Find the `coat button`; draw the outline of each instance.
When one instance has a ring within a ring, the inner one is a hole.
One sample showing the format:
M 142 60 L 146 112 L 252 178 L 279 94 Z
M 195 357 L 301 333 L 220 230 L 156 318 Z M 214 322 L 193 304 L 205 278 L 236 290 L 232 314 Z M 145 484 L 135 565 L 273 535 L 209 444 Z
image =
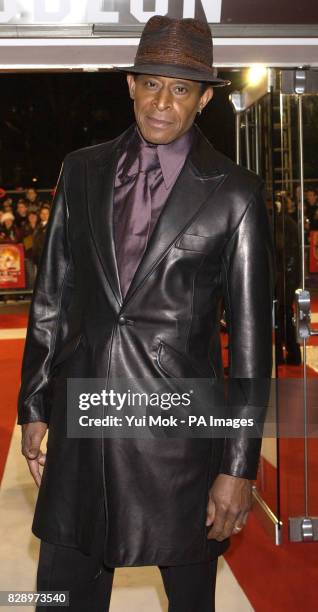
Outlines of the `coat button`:
M 119 318 L 119 324 L 121 325 L 125 325 L 126 323 L 126 319 L 122 314 Z

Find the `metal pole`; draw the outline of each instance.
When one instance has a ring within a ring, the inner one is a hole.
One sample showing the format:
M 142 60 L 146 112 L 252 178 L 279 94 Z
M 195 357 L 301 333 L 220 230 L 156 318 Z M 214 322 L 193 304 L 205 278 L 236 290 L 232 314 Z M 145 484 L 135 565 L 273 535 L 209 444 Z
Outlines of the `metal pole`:
M 300 195 L 301 215 L 301 264 L 302 290 L 305 290 L 305 233 L 304 210 L 304 163 L 303 140 L 303 115 L 302 94 L 298 94 L 298 130 L 299 152 L 300 174 L 300 187 L 301 191 Z M 303 339 L 303 376 L 304 420 L 304 486 L 305 508 L 305 516 L 308 517 L 308 464 L 307 413 L 307 379 L 306 356 L 306 339 Z
M 236 163 L 239 164 L 241 163 L 241 115 L 238 111 L 235 116 L 236 136 Z
M 259 143 L 259 105 L 260 104 L 256 103 L 254 111 L 255 115 L 255 123 L 254 121 L 255 127 L 255 170 L 257 174 L 260 174 L 260 161 L 259 148 L 260 150 Z
M 245 134 L 246 154 L 246 165 L 247 169 L 251 169 L 250 149 L 249 130 L 249 118 L 248 111 L 245 111 Z

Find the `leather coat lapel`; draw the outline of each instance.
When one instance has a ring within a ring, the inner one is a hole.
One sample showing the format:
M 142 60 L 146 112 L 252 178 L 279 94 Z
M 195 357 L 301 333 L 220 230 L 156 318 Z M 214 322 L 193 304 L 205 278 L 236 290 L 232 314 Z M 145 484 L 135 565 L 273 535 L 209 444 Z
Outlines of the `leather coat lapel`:
M 167 201 L 157 222 L 148 244 L 147 248 L 125 297 L 125 304 L 129 301 L 140 285 L 155 266 L 159 264 L 168 249 L 191 222 L 201 207 L 223 181 L 226 175 L 218 170 L 213 161 L 213 147 L 205 139 L 197 128 L 197 138 L 185 164 Z
M 160 262 L 169 248 L 182 232 L 184 232 L 204 203 L 221 184 L 227 176 L 218 170 L 215 159 L 215 153 L 211 144 L 207 141 L 198 128 L 196 138 L 187 160 L 165 205 L 157 222 L 143 257 L 125 297 L 124 304 L 128 302 L 153 268 Z M 99 156 L 87 160 L 87 180 L 88 190 L 87 197 L 89 222 L 97 253 L 107 280 L 115 299 L 115 305 L 119 310 L 123 303 L 116 257 L 113 228 L 113 211 L 114 185 L 116 169 L 125 142 L 134 129 L 134 124 L 116 140 L 106 145 Z
M 122 145 L 134 128 L 134 126 L 132 126 L 113 142 L 107 143 L 105 148 L 100 156 L 95 158 L 90 158 L 87 162 L 87 181 L 88 191 L 87 195 L 88 213 L 90 227 L 98 256 L 104 272 L 115 298 L 117 303 L 117 308 L 122 306 L 122 297 L 116 255 L 113 227 L 113 207 L 115 175 L 118 161 L 122 152 Z
M 113 208 L 112 204 L 114 175 L 116 170 L 117 156 L 113 155 L 109 157 L 109 162 L 107 169 L 103 166 L 94 165 L 89 160 L 87 164 L 88 196 L 88 208 L 90 225 L 98 256 L 109 284 L 118 303 L 122 302 L 116 259 L 115 248 L 113 236 L 113 229 L 112 214 Z

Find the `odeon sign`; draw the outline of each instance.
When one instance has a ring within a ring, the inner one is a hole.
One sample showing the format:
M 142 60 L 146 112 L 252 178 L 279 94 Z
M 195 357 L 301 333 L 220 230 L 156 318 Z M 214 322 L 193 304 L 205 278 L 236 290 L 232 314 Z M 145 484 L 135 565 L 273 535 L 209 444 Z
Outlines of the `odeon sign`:
M 109 0 L 105 3 L 101 0 L 3 0 L 0 9 L 0 24 L 19 24 L 30 23 L 34 24 L 53 23 L 63 24 L 100 23 L 114 23 L 123 24 L 134 19 L 141 23 L 145 23 L 152 15 L 165 14 L 181 17 L 194 17 L 199 4 L 204 11 L 207 19 L 210 23 L 219 23 L 221 19 L 222 0 L 154 0 L 150 2 L 146 0 Z M 153 10 L 144 10 L 150 6 Z M 103 7 L 108 5 L 109 9 Z

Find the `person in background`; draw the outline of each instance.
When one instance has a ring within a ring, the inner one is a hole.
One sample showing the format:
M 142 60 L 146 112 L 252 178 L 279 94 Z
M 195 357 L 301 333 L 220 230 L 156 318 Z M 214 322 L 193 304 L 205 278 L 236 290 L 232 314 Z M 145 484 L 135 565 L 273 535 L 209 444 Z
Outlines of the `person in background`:
M 299 287 L 301 274 L 298 232 L 298 225 L 290 215 L 287 206 L 278 210 L 276 229 L 277 267 L 277 299 L 278 303 L 277 318 L 276 349 L 276 359 L 278 365 L 301 365 L 301 353 L 299 344 L 297 343 L 295 326 L 293 322 L 295 290 Z
M 19 198 L 17 205 L 15 217 L 15 222 L 17 226 L 23 230 L 28 220 L 27 218 L 28 214 L 28 207 L 25 200 L 23 198 Z
M 28 188 L 25 193 L 25 198 L 28 204 L 34 208 L 38 210 L 40 209 L 42 203 L 41 202 L 38 196 L 38 194 L 36 190 L 32 187 L 33 188 Z
M 8 197 L 3 201 L 2 206 L 3 213 L 4 212 L 9 212 L 13 213 L 13 202 L 12 198 Z
M 300 206 L 301 198 L 301 187 L 302 186 L 298 185 L 295 187 L 294 194 L 294 200 L 296 204 L 296 206 Z
M 291 195 L 287 193 L 285 196 L 285 204 L 288 215 L 297 223 L 298 219 L 298 214 L 296 202 L 293 199 Z
M 318 229 L 318 204 L 317 207 L 314 212 L 310 221 L 310 231 L 317 231 Z
M 314 215 L 311 221 L 310 226 L 310 231 L 317 231 L 318 229 L 318 210 L 317 210 Z
M 48 221 L 50 212 L 50 207 L 48 203 L 43 203 L 40 209 L 39 214 L 39 222 L 33 234 L 32 254 L 33 258 L 33 263 L 38 267 L 43 248 L 44 240 L 47 228 Z
M 25 255 L 26 284 L 26 287 L 29 289 L 33 288 L 36 275 L 36 268 L 35 264 L 33 260 L 33 236 L 36 229 L 39 221 L 38 214 L 33 210 L 29 210 L 27 217 L 27 222 L 23 229 L 23 240 Z
M 12 212 L 6 212 L 2 214 L 0 230 L 0 243 L 17 243 L 21 241 L 22 234 L 20 228 L 17 227 L 15 223 L 15 218 Z
M 318 202 L 318 197 L 317 192 L 313 189 L 308 189 L 306 193 L 305 212 L 305 217 L 309 220 L 309 224 L 310 230 L 315 229 L 313 225 L 317 225 Z

